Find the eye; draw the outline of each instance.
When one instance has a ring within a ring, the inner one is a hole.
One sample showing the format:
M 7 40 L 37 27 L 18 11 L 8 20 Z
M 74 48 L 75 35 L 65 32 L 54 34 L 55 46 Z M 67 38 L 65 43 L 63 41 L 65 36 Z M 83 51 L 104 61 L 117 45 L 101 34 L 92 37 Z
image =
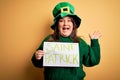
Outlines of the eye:
M 66 20 L 69 22 L 72 22 L 72 20 L 70 19 Z
M 63 22 L 64 20 L 63 19 L 59 19 L 59 22 Z

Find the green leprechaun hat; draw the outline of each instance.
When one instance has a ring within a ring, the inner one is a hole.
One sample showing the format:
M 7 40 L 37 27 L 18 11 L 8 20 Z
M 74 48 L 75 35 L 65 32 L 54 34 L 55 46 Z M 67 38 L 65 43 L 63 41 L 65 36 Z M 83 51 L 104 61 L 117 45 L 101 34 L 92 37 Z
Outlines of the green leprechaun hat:
M 57 20 L 58 18 L 62 18 L 66 16 L 69 16 L 73 18 L 76 24 L 77 29 L 80 25 L 81 21 L 81 19 L 75 14 L 74 13 L 75 10 L 73 5 L 67 2 L 61 2 L 57 4 L 53 10 L 54 22 L 52 26 L 50 27 L 54 30 L 55 29 Z

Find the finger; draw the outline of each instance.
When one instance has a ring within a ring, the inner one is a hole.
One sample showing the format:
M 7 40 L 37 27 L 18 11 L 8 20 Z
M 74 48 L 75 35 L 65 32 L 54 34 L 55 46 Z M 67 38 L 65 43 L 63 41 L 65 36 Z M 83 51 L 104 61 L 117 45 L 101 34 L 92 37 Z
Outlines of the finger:
M 36 53 L 36 55 L 44 55 L 44 53 Z
M 94 31 L 93 35 L 95 35 L 97 32 L 98 31 Z
M 42 56 L 38 55 L 40 56 L 36 56 L 36 59 L 39 60 L 40 60 Z
M 37 60 L 38 60 L 42 59 L 40 58 L 43 57 L 44 54 L 37 51 L 35 55 Z
M 102 36 L 100 32 L 98 35 L 100 38 Z
M 90 33 L 89 36 L 90 40 L 92 37 L 92 35 Z
M 92 39 L 99 39 L 97 38 L 101 37 L 101 33 L 98 31 L 93 31 L 95 32 L 91 35 L 88 36 Z
M 97 36 L 101 36 L 101 34 L 98 30 L 95 35 Z
M 37 53 L 40 54 L 44 54 L 44 51 L 42 50 L 38 50 Z
M 95 34 L 95 38 L 100 38 L 101 36 L 101 34 L 98 30 Z
M 45 52 L 42 50 L 38 50 L 38 52 Z

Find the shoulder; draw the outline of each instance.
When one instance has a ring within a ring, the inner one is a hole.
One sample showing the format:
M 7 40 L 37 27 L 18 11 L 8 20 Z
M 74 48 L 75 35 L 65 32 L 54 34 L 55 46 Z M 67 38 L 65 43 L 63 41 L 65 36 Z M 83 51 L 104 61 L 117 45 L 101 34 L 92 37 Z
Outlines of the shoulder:
M 40 45 L 37 50 L 43 50 L 43 48 L 44 42 L 48 41 L 48 40 L 51 36 L 52 35 L 47 35 L 42 41 Z
M 86 43 L 86 42 L 83 38 L 79 37 L 78 36 L 79 43 L 87 44 Z
M 79 41 L 79 46 L 81 47 L 85 47 L 83 48 L 88 47 L 88 44 L 87 43 L 83 38 L 79 37 L 78 39 Z
M 99 42 L 98 39 L 93 39 L 89 40 L 91 41 L 91 46 L 99 46 Z M 87 46 L 86 45 L 88 46 L 87 42 L 82 38 L 79 37 L 78 40 L 79 40 L 79 44 L 83 46 Z
M 47 41 L 51 36 L 52 35 L 47 35 L 44 39 L 43 41 Z

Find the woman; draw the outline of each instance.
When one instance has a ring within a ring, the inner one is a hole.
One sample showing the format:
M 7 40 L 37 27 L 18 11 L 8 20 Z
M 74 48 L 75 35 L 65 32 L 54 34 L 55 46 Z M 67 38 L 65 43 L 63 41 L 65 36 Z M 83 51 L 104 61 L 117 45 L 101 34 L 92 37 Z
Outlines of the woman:
M 94 32 L 94 34 L 90 35 L 91 43 L 90 47 L 82 38 L 81 38 L 76 35 L 77 29 L 80 26 L 81 20 L 75 13 L 74 15 L 74 6 L 67 2 L 62 2 L 58 4 L 57 4 L 53 10 L 54 22 L 54 23 L 51 27 L 54 31 L 55 32 L 51 35 L 48 35 L 42 42 L 40 46 L 34 54 L 32 58 L 32 60 L 33 64 L 37 67 L 43 67 L 43 58 L 44 54 L 45 54 L 43 50 L 43 46 L 44 42 L 62 42 L 68 42 L 77 43 L 79 44 L 80 54 L 79 52 L 80 57 L 79 60 L 80 62 L 79 67 L 48 67 L 44 67 L 44 79 L 47 80 L 84 80 L 85 74 L 85 72 L 83 70 L 83 65 L 87 66 L 88 67 L 94 66 L 98 64 L 99 64 L 100 60 L 100 46 L 98 42 L 98 38 L 102 35 L 98 32 Z

